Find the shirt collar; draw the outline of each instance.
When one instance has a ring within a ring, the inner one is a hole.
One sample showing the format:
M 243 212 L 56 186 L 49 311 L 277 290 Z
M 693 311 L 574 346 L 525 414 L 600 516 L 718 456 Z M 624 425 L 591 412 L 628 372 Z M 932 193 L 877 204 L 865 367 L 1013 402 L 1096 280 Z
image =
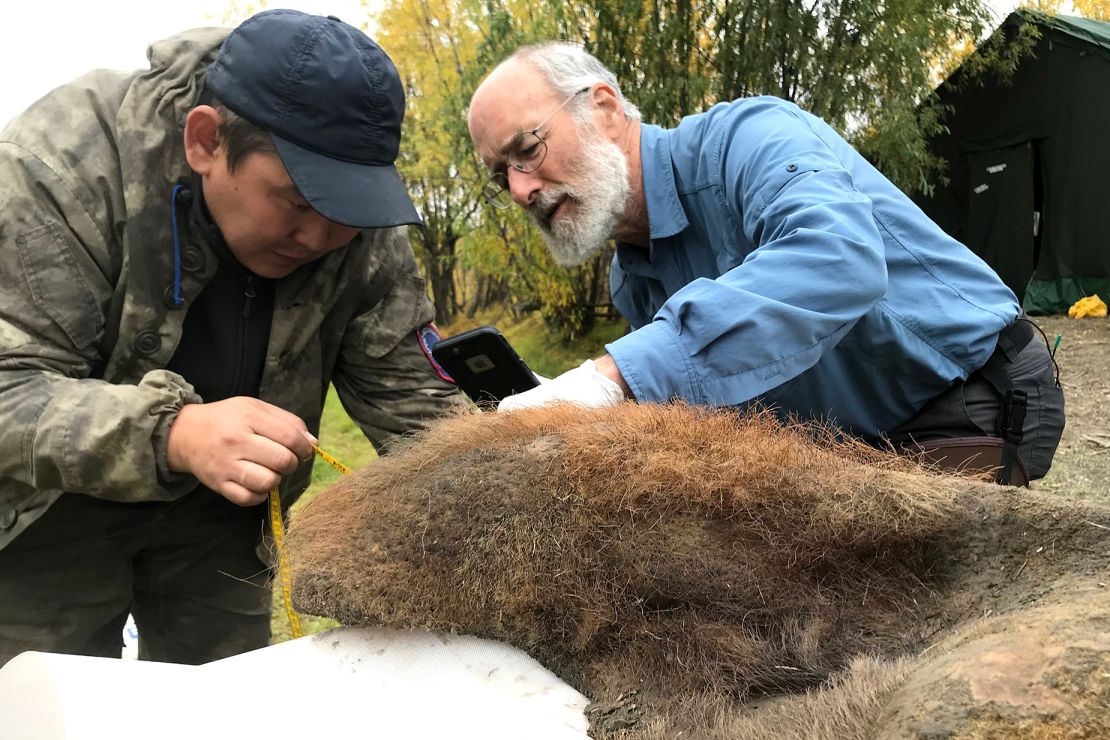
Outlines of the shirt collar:
M 649 238 L 653 240 L 674 236 L 686 228 L 689 222 L 679 198 L 674 175 L 669 136 L 670 132 L 660 127 L 649 124 L 641 124 L 641 148 L 642 180 L 649 223 Z

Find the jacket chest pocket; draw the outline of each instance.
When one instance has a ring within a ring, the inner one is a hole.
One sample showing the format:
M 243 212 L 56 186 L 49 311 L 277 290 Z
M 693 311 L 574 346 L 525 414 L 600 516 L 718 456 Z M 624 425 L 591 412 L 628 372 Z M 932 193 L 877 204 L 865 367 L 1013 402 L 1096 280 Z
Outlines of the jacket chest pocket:
M 59 224 L 49 223 L 16 237 L 14 241 L 31 299 L 41 315 L 48 316 L 65 335 L 74 348 L 80 351 L 86 350 L 97 341 L 104 328 L 104 314 L 93 289 L 78 263 L 77 255 L 66 241 Z

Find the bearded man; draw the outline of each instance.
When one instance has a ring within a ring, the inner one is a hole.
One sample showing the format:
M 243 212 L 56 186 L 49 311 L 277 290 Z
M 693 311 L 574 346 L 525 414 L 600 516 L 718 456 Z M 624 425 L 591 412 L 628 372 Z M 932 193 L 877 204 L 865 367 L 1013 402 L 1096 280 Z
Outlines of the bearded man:
M 757 402 L 786 418 L 826 421 L 873 444 L 885 440 L 913 448 L 930 440 L 974 441 L 992 452 L 1002 482 L 1047 474 L 1064 425 L 1064 403 L 1052 357 L 1010 290 L 981 259 L 941 230 L 827 124 L 783 99 L 759 97 L 721 103 L 668 129 L 642 123 L 638 109 L 624 97 L 613 73 L 575 44 L 551 43 L 521 48 L 491 72 L 472 96 L 468 122 L 474 145 L 492 174 L 482 193 L 496 207 L 519 204 L 533 216 L 556 260 L 574 266 L 596 256 L 611 238 L 618 242 L 609 277 L 612 300 L 634 330 L 606 346 L 607 354 L 501 404 L 502 411 L 560 401 L 591 405 L 683 399 L 693 404 L 743 407 Z

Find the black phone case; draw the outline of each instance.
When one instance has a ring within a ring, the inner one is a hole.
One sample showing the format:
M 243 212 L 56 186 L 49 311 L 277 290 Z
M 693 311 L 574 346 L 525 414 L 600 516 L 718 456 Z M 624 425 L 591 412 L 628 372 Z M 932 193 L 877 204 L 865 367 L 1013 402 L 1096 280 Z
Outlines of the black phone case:
M 432 354 L 463 391 L 475 402 L 481 404 L 496 403 L 505 397 L 531 389 L 539 384 L 534 375 L 500 332 L 493 326 L 484 326 L 443 339 L 433 347 Z

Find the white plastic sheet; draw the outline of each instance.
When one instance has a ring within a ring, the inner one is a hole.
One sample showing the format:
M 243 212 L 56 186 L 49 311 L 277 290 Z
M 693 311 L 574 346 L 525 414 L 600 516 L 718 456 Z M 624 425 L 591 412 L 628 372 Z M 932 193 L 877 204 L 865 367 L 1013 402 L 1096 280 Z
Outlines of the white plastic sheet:
M 473 738 L 515 740 L 585 740 L 588 724 L 583 712 L 588 700 L 521 651 L 504 644 L 472 637 L 420 631 L 412 632 L 370 628 L 341 628 L 196 667 L 136 661 L 29 652 L 16 657 L 0 671 L 0 737 L 39 740 L 259 737 L 304 740 L 308 738 Z

